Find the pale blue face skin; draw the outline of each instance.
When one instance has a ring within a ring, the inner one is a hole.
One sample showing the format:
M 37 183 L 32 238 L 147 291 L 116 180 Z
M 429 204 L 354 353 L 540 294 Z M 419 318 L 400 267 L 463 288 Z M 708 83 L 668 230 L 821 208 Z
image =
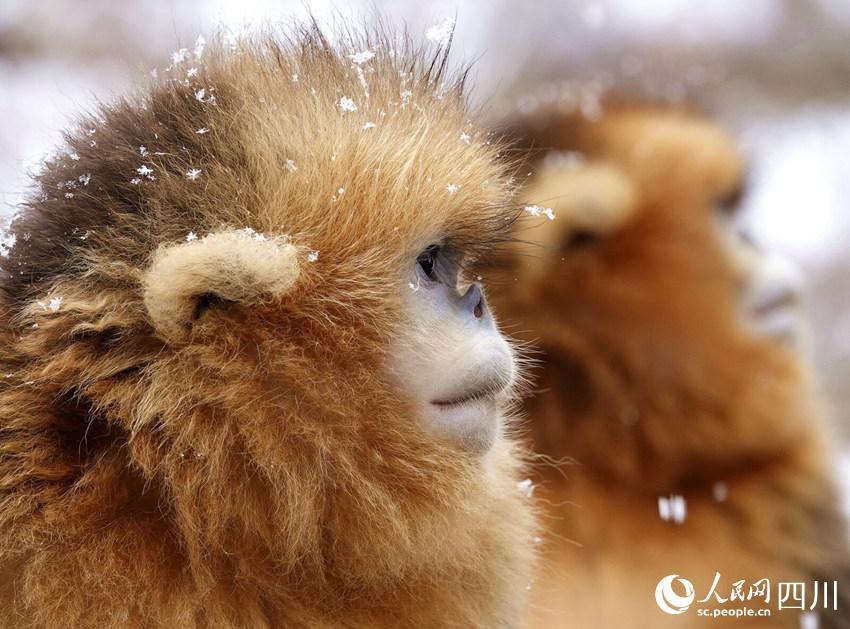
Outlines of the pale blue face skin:
M 412 266 L 409 284 L 404 287 L 410 321 L 407 331 L 395 349 L 389 368 L 394 378 L 406 393 L 412 397 L 418 420 L 437 437 L 472 453 L 484 453 L 492 447 L 500 432 L 502 413 L 515 377 L 514 359 L 509 344 L 498 330 L 479 286 L 473 284 L 458 290 L 457 266 L 450 251 L 438 248 L 423 253 Z

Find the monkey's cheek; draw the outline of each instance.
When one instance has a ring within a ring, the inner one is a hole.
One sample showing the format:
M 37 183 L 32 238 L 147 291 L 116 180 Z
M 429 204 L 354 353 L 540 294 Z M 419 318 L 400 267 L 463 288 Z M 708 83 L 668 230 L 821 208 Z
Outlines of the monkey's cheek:
M 434 432 L 459 448 L 472 454 L 483 454 L 491 449 L 499 435 L 501 426 L 501 407 L 495 397 L 487 397 L 454 404 L 429 404 L 426 410 L 426 421 Z

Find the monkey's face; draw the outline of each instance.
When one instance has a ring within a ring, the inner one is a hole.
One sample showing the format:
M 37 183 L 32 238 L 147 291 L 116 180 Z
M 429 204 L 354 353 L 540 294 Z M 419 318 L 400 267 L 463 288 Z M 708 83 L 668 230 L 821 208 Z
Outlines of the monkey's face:
M 380 425 L 399 440 L 406 437 L 462 454 L 486 452 L 495 443 L 515 372 L 510 346 L 498 331 L 481 290 L 462 269 L 506 237 L 514 214 L 502 165 L 496 158 L 497 148 L 474 134 L 452 101 L 414 94 L 423 104 L 414 109 L 399 101 L 391 117 L 377 101 L 354 112 L 340 113 L 337 100 L 329 99 L 330 112 L 316 113 L 315 99 L 305 87 L 303 119 L 315 121 L 330 136 L 318 142 L 313 136 L 283 142 L 274 117 L 251 116 L 245 123 L 250 132 L 249 153 L 240 163 L 264 164 L 253 185 L 256 212 L 248 232 L 234 218 L 227 226 L 213 225 L 207 233 L 186 224 L 158 251 L 145 283 L 148 312 L 159 338 L 166 338 L 180 355 L 198 357 L 184 348 L 205 347 L 204 368 L 216 372 L 233 369 L 232 347 L 252 348 L 241 355 L 241 373 L 263 373 L 244 385 L 258 389 L 257 400 L 276 400 L 265 409 L 291 403 L 324 419 L 309 422 L 309 430 L 326 431 L 339 424 Z M 232 189 L 215 196 L 224 200 L 214 210 L 231 207 Z M 298 167 L 276 166 L 283 151 Z M 210 177 L 211 185 L 227 183 L 227 177 Z M 187 242 L 184 234 L 190 229 L 199 236 Z M 364 130 L 364 121 L 382 120 Z
M 725 243 L 729 255 L 740 278 L 741 302 L 741 315 L 746 326 L 757 335 L 796 347 L 804 344 L 806 328 L 802 307 L 803 295 L 803 278 L 798 268 L 790 261 L 774 252 L 763 249 L 743 232 L 735 226 L 734 217 L 723 211 L 718 220 L 718 236 Z
M 402 336 L 392 354 L 391 370 L 403 389 L 411 394 L 417 414 L 427 429 L 470 452 L 484 452 L 493 444 L 499 429 L 499 416 L 514 378 L 514 363 L 510 347 L 496 327 L 480 285 L 463 283 L 459 277 L 460 253 L 449 246 L 429 245 L 410 265 L 410 280 L 404 290 L 406 307 L 412 324 Z

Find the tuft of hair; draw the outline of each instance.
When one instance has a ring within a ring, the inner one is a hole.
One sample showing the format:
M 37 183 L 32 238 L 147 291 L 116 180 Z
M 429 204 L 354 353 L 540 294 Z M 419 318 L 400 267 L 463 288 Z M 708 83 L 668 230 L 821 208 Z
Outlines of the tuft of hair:
M 413 420 L 409 402 L 395 390 L 383 367 L 390 343 L 408 323 L 399 295 L 417 253 L 439 236 L 476 256 L 503 241 L 512 219 L 509 184 L 494 144 L 468 123 L 461 74 L 449 73 L 446 50 L 415 47 L 409 40 L 378 31 L 349 35 L 333 46 L 314 25 L 283 36 L 214 43 L 202 54 L 176 54 L 176 62 L 136 96 L 104 106 L 67 135 L 67 147 L 47 163 L 12 230 L 17 243 L 1 261 L 0 444 L 0 624 L 7 627 L 165 627 L 515 626 L 530 573 L 532 514 L 516 483 L 522 478 L 521 451 L 506 435 L 482 458 L 437 441 Z
M 721 227 L 745 177 L 734 141 L 718 124 L 692 112 L 626 104 L 607 108 L 598 119 L 586 120 L 549 111 L 514 125 L 511 132 L 530 157 L 522 172 L 532 172 L 520 194 L 526 203 L 554 208 L 554 220 L 538 217 L 516 234 L 538 245 L 517 247 L 487 277 L 508 287 L 494 295 L 494 306 L 523 342 L 535 342 L 540 352 L 539 393 L 525 402 L 534 449 L 554 465 L 540 469 L 538 495 L 549 526 L 528 626 L 640 626 L 667 627 L 651 596 L 660 576 L 682 574 L 701 592 L 708 592 L 716 571 L 722 575 L 721 589 L 743 578 L 749 585 L 765 577 L 777 582 L 838 580 L 840 592 L 839 612 L 820 609 L 822 627 L 848 626 L 840 610 L 847 598 L 841 585 L 850 569 L 846 529 L 833 480 L 827 430 L 803 360 L 786 345 L 755 333 L 744 324 L 742 298 L 746 284 Z M 678 523 L 663 520 L 658 501 L 672 496 L 688 509 Z M 770 617 L 752 626 L 797 627 L 799 620 L 793 613 L 782 618 Z M 683 617 L 670 616 L 670 626 L 680 626 Z M 605 577 L 576 579 L 579 572 Z

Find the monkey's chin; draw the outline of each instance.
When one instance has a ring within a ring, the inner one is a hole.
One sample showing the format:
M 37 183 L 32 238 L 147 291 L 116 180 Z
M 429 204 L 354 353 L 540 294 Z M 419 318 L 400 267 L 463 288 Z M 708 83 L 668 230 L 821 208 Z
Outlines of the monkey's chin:
M 426 410 L 428 423 L 432 429 L 465 451 L 475 454 L 482 454 L 490 450 L 498 437 L 500 425 L 501 405 L 495 396 L 483 396 L 448 402 L 432 402 Z

